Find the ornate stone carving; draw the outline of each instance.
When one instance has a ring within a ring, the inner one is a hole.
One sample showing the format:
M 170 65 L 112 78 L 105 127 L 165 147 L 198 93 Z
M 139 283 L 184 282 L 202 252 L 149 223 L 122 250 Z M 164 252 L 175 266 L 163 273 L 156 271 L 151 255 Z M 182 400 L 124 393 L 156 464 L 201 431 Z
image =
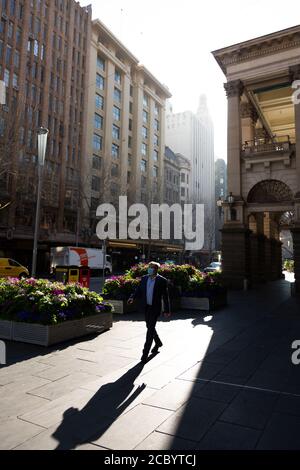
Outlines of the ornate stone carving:
M 256 123 L 258 119 L 258 115 L 254 107 L 251 103 L 246 102 L 242 102 L 244 103 L 241 103 L 241 117 L 244 118 L 251 118 L 254 123 Z
M 293 201 L 293 194 L 289 187 L 284 183 L 280 181 L 271 179 L 269 180 L 264 180 L 256 184 L 250 191 L 248 195 L 247 202 L 250 203 L 259 203 L 263 204 L 285 202 L 289 202 Z
M 300 64 L 299 64 L 297 65 L 296 65 L 289 67 L 289 73 L 290 81 L 292 82 L 296 80 L 300 80 Z
M 234 80 L 224 84 L 225 91 L 228 98 L 230 97 L 239 96 L 239 98 L 242 94 L 244 89 L 243 82 L 242 84 L 241 80 Z
M 253 59 L 258 57 L 262 57 L 276 53 L 284 50 L 291 49 L 295 48 L 300 46 L 300 32 L 296 32 L 279 38 L 275 38 L 270 40 L 266 40 L 259 44 L 246 45 L 237 50 L 230 53 L 226 53 L 218 58 L 223 70 L 225 70 L 227 65 L 238 63 Z

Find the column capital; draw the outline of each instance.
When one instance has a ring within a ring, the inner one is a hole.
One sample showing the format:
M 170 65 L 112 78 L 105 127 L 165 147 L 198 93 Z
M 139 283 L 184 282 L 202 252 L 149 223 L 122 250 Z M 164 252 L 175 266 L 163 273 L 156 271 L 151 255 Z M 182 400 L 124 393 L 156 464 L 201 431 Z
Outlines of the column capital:
M 241 105 L 241 117 L 244 118 L 251 118 L 253 122 L 257 122 L 258 118 L 258 114 L 256 110 L 252 104 L 248 102 L 242 102 Z
M 226 92 L 227 98 L 236 96 L 240 97 L 242 94 L 244 90 L 244 86 L 241 80 L 233 80 L 224 84 L 224 87 Z
M 289 67 L 289 77 L 291 82 L 295 81 L 300 79 L 300 64 L 298 64 Z

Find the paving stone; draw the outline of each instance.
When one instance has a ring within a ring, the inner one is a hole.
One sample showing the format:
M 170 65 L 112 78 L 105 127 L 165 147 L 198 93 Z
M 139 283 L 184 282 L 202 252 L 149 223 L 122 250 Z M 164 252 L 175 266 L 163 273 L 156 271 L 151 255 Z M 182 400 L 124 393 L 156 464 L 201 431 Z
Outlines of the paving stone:
M 189 440 L 200 441 L 200 440 L 210 427 L 216 420 L 225 408 L 225 404 L 203 399 L 199 399 L 193 396 L 186 405 L 184 405 L 167 419 L 157 430 L 164 433 Z
M 98 445 L 103 446 L 109 449 L 128 450 L 133 449 L 140 443 L 155 429 L 173 413 L 168 410 L 148 406 L 140 404 L 130 411 L 113 422 L 103 434 L 100 436 L 92 438 L 92 442 Z
M 189 400 L 192 394 L 198 396 L 196 392 L 200 393 L 200 389 L 205 385 L 203 384 L 195 383 L 176 379 L 164 387 L 160 390 L 154 393 L 149 397 L 143 401 L 143 403 L 149 405 L 167 409 L 175 411 L 179 408 L 185 403 Z
M 3 386 L 0 390 L 0 399 L 10 396 L 15 396 L 16 398 L 20 395 L 35 389 L 35 388 L 40 387 L 44 385 L 49 384 L 49 380 L 33 376 L 22 375 L 24 376 L 20 376 L 12 382 L 8 384 Z
M 156 367 L 149 371 L 145 367 L 145 371 L 137 378 L 136 383 L 141 384 L 145 383 L 148 386 L 152 388 L 159 389 L 169 383 L 176 376 L 177 368 L 175 367 L 161 365 Z
M 91 451 L 104 451 L 108 450 L 104 448 L 93 444 L 88 443 L 86 444 L 78 445 L 74 450 L 85 450 Z
M 291 414 L 296 416 L 300 416 L 300 396 L 284 395 L 280 395 L 280 396 L 275 408 L 275 411 L 286 414 Z
M 30 412 L 26 412 L 18 417 L 26 421 L 47 428 L 49 428 L 57 423 L 61 422 L 63 417 L 64 412 L 72 407 L 82 409 L 94 395 L 94 393 L 90 391 L 82 389 L 77 389 L 55 400 L 51 401 L 46 401 L 43 406 Z
M 259 431 L 253 429 L 221 422 L 216 422 L 211 428 L 206 435 L 201 441 L 197 448 L 200 450 L 250 450 L 254 449 L 261 434 Z
M 45 398 L 51 400 L 58 398 L 74 390 L 84 383 L 95 380 L 94 376 L 80 372 L 78 373 L 72 373 L 68 376 L 60 379 L 56 381 L 35 389 L 31 391 L 31 394 L 37 396 Z
M 278 413 L 274 413 L 269 421 L 257 446 L 257 449 L 262 450 L 300 450 L 300 441 L 299 436 L 300 420 L 300 416 L 294 416 Z
M 184 439 L 177 438 L 173 436 L 156 431 L 152 433 L 134 449 L 137 450 L 194 450 L 198 444 L 194 441 L 191 441 Z
M 42 406 L 49 401 L 41 397 L 34 396 L 24 393 L 22 394 L 14 395 L 10 395 L 1 399 L 0 404 L 0 422 L 3 420 L 21 415 L 28 411 L 29 412 Z
M 263 429 L 269 419 L 279 397 L 277 394 L 260 391 L 250 390 L 244 390 L 238 394 L 238 395 L 226 409 L 219 420 L 228 422 L 258 429 Z
M 198 379 L 205 379 L 209 380 L 214 378 L 223 367 L 222 365 L 210 363 L 203 361 L 198 363 L 182 374 L 177 377 L 184 380 L 189 380 L 194 381 Z
M 202 385 L 197 391 L 196 397 L 204 398 L 220 402 L 226 403 L 230 403 L 233 399 L 240 391 L 239 387 L 235 387 L 218 383 L 212 382 L 197 382 L 197 385 Z M 196 394 L 192 391 L 193 395 Z
M 42 432 L 43 432 L 44 428 L 23 421 L 17 418 L 11 418 L 13 419 L 2 421 L 1 419 L 0 430 L 0 450 L 9 450 L 21 444 Z

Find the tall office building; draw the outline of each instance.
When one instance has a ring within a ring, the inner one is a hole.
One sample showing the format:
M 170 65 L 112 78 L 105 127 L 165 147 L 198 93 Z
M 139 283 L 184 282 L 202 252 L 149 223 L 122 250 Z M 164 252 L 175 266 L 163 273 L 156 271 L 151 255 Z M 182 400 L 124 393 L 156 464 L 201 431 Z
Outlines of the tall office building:
M 103 202 L 118 204 L 118 196 L 127 195 L 129 204 L 140 203 L 147 204 L 162 202 L 163 198 L 165 137 L 165 113 L 166 99 L 171 97 L 169 90 L 156 79 L 146 67 L 140 65 L 138 60 L 99 19 L 92 23 L 92 35 L 89 68 L 88 109 L 85 172 L 85 189 L 86 193 L 85 220 L 90 221 L 91 233 L 95 233 L 97 206 Z M 139 241 L 121 240 L 109 240 L 108 247 L 115 250 L 114 258 L 123 257 L 123 248 L 129 256 L 139 256 L 138 250 L 143 247 Z M 94 235 L 92 242 L 99 242 Z
M 9 256 L 13 256 L 22 262 L 30 264 L 33 237 L 35 208 L 37 193 L 37 128 L 43 126 L 49 128 L 49 134 L 44 173 L 44 180 L 42 198 L 39 252 L 49 252 L 50 246 L 65 243 L 74 244 L 79 229 L 77 211 L 81 197 L 81 181 L 85 144 L 86 112 L 91 25 L 91 7 L 80 7 L 79 3 L 73 0 L 1 0 L 0 5 L 0 80 L 4 80 L 6 87 L 6 103 L 0 110 L 0 192 L 1 201 L 9 204 L 6 209 L 0 211 L 0 230 L 1 252 Z
M 191 164 L 191 174 L 189 191 L 190 193 L 190 201 L 194 203 L 203 203 L 205 206 L 205 247 L 209 249 L 213 248 L 215 233 L 215 193 L 214 170 L 214 139 L 213 124 L 208 111 L 206 97 L 202 95 L 199 101 L 199 106 L 196 114 L 189 111 L 178 113 L 173 113 L 170 107 L 166 119 L 166 144 L 172 148 L 175 152 L 182 154 L 190 160 Z
M 227 196 L 227 166 L 225 160 L 219 158 L 215 162 L 215 194 L 216 206 L 215 204 L 216 210 L 216 249 L 221 251 L 221 235 L 220 231 L 222 227 L 224 222 L 223 217 L 223 210 L 221 205 L 218 206 L 217 203 L 218 199 L 225 201 Z

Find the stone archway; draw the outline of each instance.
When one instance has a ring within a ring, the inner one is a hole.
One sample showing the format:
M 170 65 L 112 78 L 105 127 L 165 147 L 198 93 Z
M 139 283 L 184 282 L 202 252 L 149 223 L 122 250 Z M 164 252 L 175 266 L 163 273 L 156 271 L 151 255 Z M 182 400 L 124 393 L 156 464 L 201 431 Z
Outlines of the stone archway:
M 254 203 L 261 204 L 271 204 L 284 202 L 287 203 L 292 203 L 293 199 L 293 194 L 288 185 L 278 180 L 270 179 L 261 181 L 254 186 L 249 192 L 247 199 L 248 204 Z

